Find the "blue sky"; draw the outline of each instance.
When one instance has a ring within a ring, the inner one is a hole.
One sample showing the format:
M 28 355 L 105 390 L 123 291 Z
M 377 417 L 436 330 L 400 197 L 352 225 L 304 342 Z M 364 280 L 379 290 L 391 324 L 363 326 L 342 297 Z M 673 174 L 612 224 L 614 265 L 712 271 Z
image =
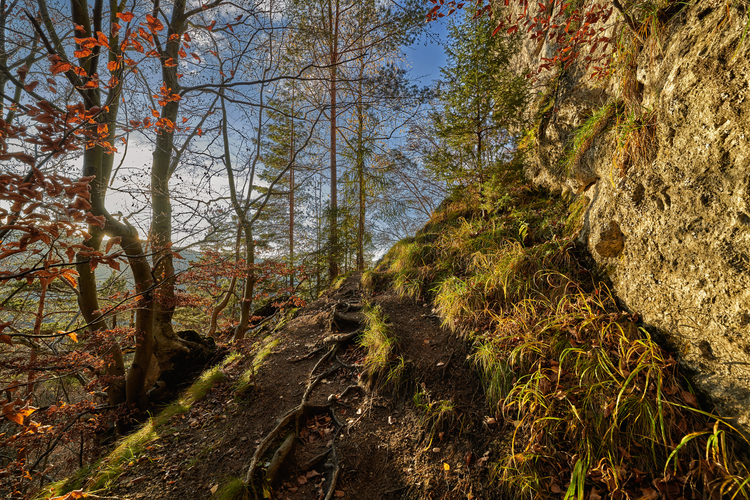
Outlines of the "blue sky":
M 447 39 L 447 23 L 444 19 L 429 23 L 426 29 L 427 33 L 423 35 L 410 47 L 403 49 L 406 57 L 412 67 L 411 73 L 413 77 L 418 78 L 421 85 L 428 85 L 440 78 L 439 66 L 440 67 L 445 65 L 445 55 L 443 45 Z

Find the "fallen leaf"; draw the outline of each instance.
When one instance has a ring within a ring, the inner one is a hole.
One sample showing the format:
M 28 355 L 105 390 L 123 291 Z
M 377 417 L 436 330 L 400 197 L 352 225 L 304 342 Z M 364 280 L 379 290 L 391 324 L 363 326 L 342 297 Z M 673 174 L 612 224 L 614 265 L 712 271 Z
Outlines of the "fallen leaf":
M 218 485 L 216 484 L 210 488 L 210 491 L 212 495 L 215 494 L 218 489 Z
M 698 407 L 698 402 L 696 397 L 692 394 L 687 391 L 683 390 L 682 389 L 681 394 L 681 395 L 685 402 L 694 407 Z
M 305 484 L 308 482 L 306 477 L 303 475 L 302 475 L 297 478 L 297 482 L 301 485 Z
M 450 469 L 450 465 L 448 463 L 444 463 L 443 466 L 443 467 L 445 471 L 449 471 Z
M 343 491 L 339 490 L 335 490 L 334 495 L 337 497 L 344 497 L 345 495 L 345 493 Z
M 654 489 L 649 487 L 645 489 L 641 488 L 642 493 L 642 497 L 641 498 L 645 500 L 654 500 L 658 498 L 659 498 L 659 493 L 655 490 Z

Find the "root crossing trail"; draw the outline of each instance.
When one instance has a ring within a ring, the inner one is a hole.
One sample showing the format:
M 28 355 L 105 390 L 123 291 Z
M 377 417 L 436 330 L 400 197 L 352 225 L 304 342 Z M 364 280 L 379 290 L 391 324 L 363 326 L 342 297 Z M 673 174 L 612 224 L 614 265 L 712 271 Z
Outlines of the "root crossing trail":
M 186 413 L 173 417 L 169 425 L 126 469 L 101 496 L 126 499 L 243 498 L 314 499 L 350 498 L 355 500 L 402 498 L 495 498 L 489 479 L 491 451 L 487 444 L 504 432 L 486 408 L 481 385 L 467 357 L 468 346 L 441 327 L 430 305 L 387 293 L 365 298 L 359 284 L 360 276 L 355 275 L 298 312 L 292 320 L 258 340 L 252 354 L 239 358 L 223 367 L 225 378 Z M 367 352 L 360 342 L 366 326 L 364 308 L 378 306 L 383 313 L 395 343 L 386 360 L 386 373 L 381 376 L 365 373 Z M 244 378 L 245 383 L 238 397 L 238 384 Z

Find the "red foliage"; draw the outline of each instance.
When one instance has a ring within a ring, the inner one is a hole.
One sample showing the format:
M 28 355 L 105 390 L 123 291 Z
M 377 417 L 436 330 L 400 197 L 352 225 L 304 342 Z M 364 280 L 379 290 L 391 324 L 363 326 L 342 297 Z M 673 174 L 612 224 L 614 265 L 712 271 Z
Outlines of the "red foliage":
M 493 33 L 494 36 L 502 31 L 512 34 L 522 31 L 527 33 L 528 38 L 541 44 L 546 42 L 552 45 L 552 58 L 541 57 L 539 66 L 535 70 L 535 74 L 560 66 L 564 69 L 577 61 L 582 62 L 587 70 L 594 69 L 591 77 L 602 78 L 609 74 L 612 60 L 612 39 L 607 34 L 608 26 L 604 23 L 611 18 L 614 9 L 610 0 L 597 0 L 586 2 L 579 8 L 572 8 L 570 0 L 548 0 L 544 3 L 525 0 L 514 0 L 513 3 L 522 11 L 516 14 L 509 14 L 497 19 L 498 23 Z M 452 14 L 465 5 L 454 0 L 446 2 L 435 0 L 429 0 L 436 5 L 427 13 L 427 21 L 434 21 L 443 16 Z M 474 4 L 476 16 L 493 15 L 492 4 L 484 5 L 484 0 L 478 0 Z M 504 0 L 504 6 L 509 7 L 512 0 Z
M 113 336 L 122 336 L 124 332 L 99 332 L 95 339 L 79 331 L 46 331 L 41 329 L 57 311 L 46 312 L 48 293 L 58 282 L 64 289 L 75 291 L 77 284 L 74 259 L 76 255 L 88 260 L 92 269 L 101 263 L 118 269 L 121 252 L 111 252 L 114 241 L 108 244 L 105 252 L 93 252 L 79 242 L 89 237 L 85 230 L 86 226 L 103 226 L 103 221 L 89 213 L 89 177 L 76 181 L 57 175 L 46 175 L 33 167 L 26 177 L 10 173 L 0 174 L 0 231 L 4 235 L 0 245 L 0 285 L 11 292 L 2 305 L 11 320 L 0 324 L 0 341 L 8 345 L 0 357 L 0 390 L 4 396 L 0 403 L 2 409 L 0 447 L 5 451 L 15 450 L 15 458 L 0 461 L 1 490 L 12 497 L 22 496 L 23 487 L 36 476 L 45 472 L 46 459 L 54 448 L 69 441 L 81 440 L 81 453 L 91 453 L 91 435 L 111 421 L 112 415 L 89 395 L 103 389 L 111 380 L 97 377 L 104 367 L 100 354 L 112 344 Z M 75 376 L 86 382 L 81 388 L 88 397 L 67 402 L 57 401 L 40 407 L 39 402 L 50 400 L 46 383 Z M 15 281 L 40 290 L 31 321 L 19 321 L 20 314 L 33 312 L 8 308 L 8 300 L 24 286 Z M 42 399 L 37 388 L 46 394 Z M 89 442 L 84 452 L 83 441 Z M 79 338 L 85 343 L 77 346 Z

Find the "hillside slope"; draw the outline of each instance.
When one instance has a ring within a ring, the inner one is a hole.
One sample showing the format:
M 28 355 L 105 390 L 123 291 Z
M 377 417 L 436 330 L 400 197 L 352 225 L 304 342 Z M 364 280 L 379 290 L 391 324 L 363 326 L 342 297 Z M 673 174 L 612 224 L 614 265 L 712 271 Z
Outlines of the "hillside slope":
M 178 400 L 120 444 L 106 459 L 48 491 L 47 497 L 79 498 L 70 491 L 124 499 L 147 498 L 467 498 L 749 498 L 750 492 L 746 441 L 728 421 L 710 415 L 713 407 L 694 392 L 672 353 L 659 346 L 637 316 L 623 311 L 605 286 L 582 265 L 586 256 L 573 245 L 583 224 L 581 203 L 570 205 L 524 181 L 519 164 L 499 167 L 483 191 L 465 190 L 446 200 L 423 230 L 393 247 L 376 268 L 362 276 L 363 291 L 356 274 L 279 325 L 257 335 L 254 343 L 208 371 Z
M 483 499 L 497 496 L 482 489 L 488 470 L 489 444 L 498 431 L 497 424 L 487 424 L 486 407 L 477 374 L 466 361 L 467 347 L 441 326 L 428 305 L 387 293 L 364 299 L 357 274 L 313 303 L 297 311 L 292 319 L 269 332 L 244 355 L 235 354 L 207 373 L 180 400 L 181 407 L 170 406 L 139 431 L 124 439 L 103 462 L 52 488 L 53 495 L 79 490 L 121 499 L 228 498 L 249 498 L 273 490 L 273 498 L 465 498 L 473 492 Z M 354 336 L 382 328 L 395 341 L 388 349 L 377 342 L 369 350 L 354 342 Z M 275 455 L 290 434 L 295 441 L 271 482 L 265 479 Z M 255 454 L 259 460 L 247 487 L 243 484 Z M 189 397 L 203 383 L 203 398 Z M 367 356 L 379 348 L 380 360 Z

